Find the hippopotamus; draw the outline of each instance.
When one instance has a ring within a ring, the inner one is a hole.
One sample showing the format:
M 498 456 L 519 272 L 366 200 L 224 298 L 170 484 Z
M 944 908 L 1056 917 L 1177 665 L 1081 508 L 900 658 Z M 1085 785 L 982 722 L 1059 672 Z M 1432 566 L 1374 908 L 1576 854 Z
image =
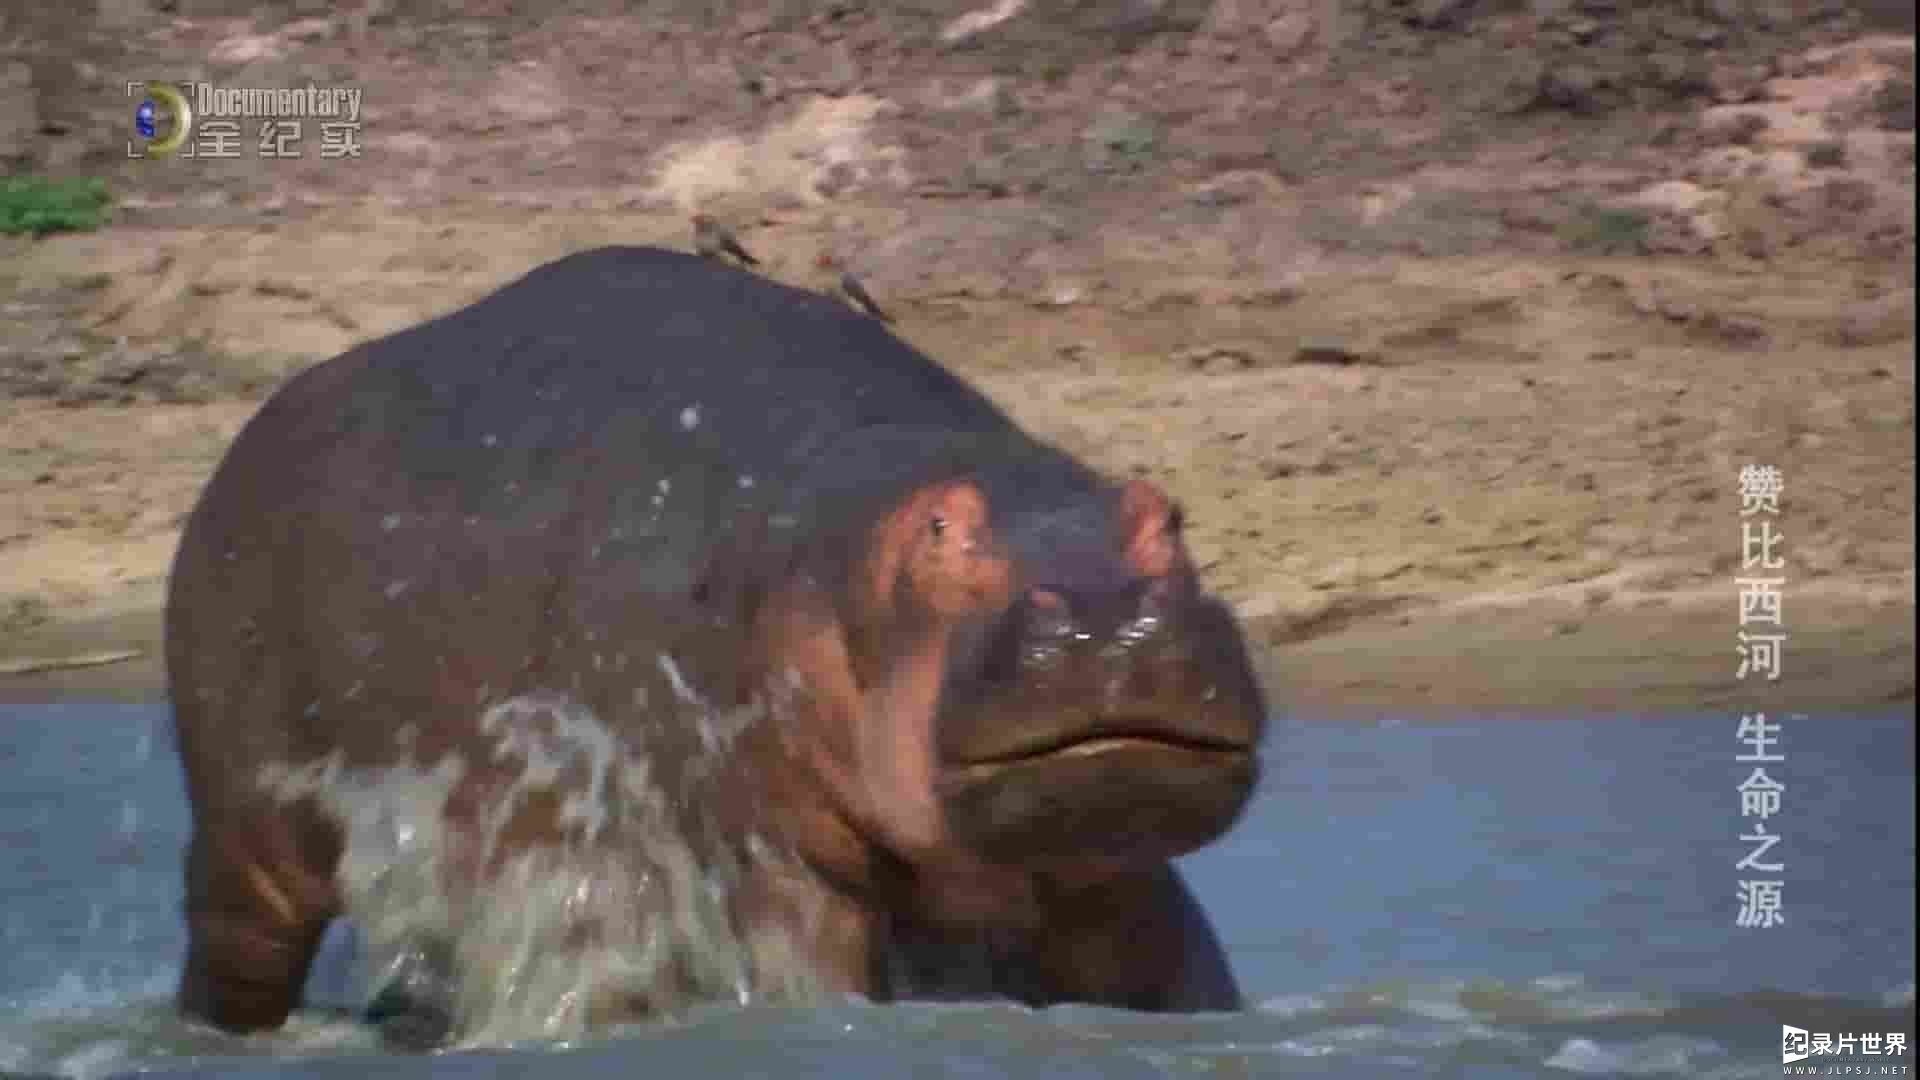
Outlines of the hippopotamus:
M 165 656 L 193 826 L 184 871 L 189 940 L 177 1002 L 186 1015 L 234 1032 L 277 1028 L 295 1007 L 322 934 L 342 911 L 343 822 L 316 802 L 290 802 L 265 790 L 262 770 L 336 754 L 361 763 L 462 753 L 479 767 L 446 816 L 478 820 L 498 790 L 478 715 L 514 695 L 554 694 L 590 711 L 667 775 L 700 739 L 664 737 L 689 723 L 684 701 L 762 713 L 735 736 L 718 781 L 684 787 L 721 831 L 756 829 L 799 867 L 746 882 L 731 918 L 783 929 L 821 986 L 879 1001 L 952 997 L 1179 1011 L 1234 1010 L 1242 1000 L 1219 941 L 1173 863 L 1231 829 L 1255 791 L 1268 708 L 1231 609 L 1201 586 L 1175 501 L 1148 478 L 1113 479 L 1020 427 L 987 397 L 871 319 L 823 296 L 688 253 L 625 245 L 583 251 L 536 268 L 469 306 L 358 346 L 289 378 L 239 432 L 187 521 L 170 577 Z

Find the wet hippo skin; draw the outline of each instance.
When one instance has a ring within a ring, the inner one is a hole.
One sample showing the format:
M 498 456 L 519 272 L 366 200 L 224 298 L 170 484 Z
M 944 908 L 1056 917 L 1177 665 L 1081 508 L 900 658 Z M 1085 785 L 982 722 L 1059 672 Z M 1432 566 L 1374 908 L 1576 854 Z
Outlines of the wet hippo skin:
M 991 997 L 1171 1010 L 1234 1009 L 1240 1000 L 1222 950 L 1170 861 L 1210 842 L 1235 823 L 1255 787 L 1266 711 L 1233 617 L 1197 582 L 1177 507 L 1150 481 L 1113 482 L 1020 430 L 988 400 L 873 321 L 834 301 L 695 256 L 648 248 L 602 248 L 547 264 L 467 308 L 356 348 L 287 382 L 239 434 L 187 524 L 170 583 L 166 656 L 194 824 L 186 871 L 190 942 L 178 1002 L 187 1013 L 233 1031 L 276 1027 L 289 1015 L 327 920 L 341 913 L 342 827 L 315 803 L 276 800 L 256 779 L 275 763 L 491 757 L 476 718 L 492 704 L 536 692 L 579 703 L 670 778 L 704 751 L 679 704 L 760 711 L 701 782 L 672 785 L 710 832 L 761 835 L 787 855 L 737 891 L 733 918 L 783 928 L 824 985 L 876 998 Z M 501 782 L 479 766 L 446 814 L 479 819 Z M 537 821 L 513 842 L 539 842 Z

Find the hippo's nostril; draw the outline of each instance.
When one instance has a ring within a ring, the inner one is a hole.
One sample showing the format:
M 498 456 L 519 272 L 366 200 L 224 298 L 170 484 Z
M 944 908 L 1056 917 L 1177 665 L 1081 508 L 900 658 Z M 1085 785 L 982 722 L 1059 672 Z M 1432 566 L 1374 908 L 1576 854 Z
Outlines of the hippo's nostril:
M 1027 591 L 1024 618 L 1024 635 L 1030 639 L 1048 639 L 1065 637 L 1073 633 L 1073 611 L 1066 597 L 1058 591 L 1044 588 L 1034 588 Z
M 1137 646 L 1162 635 L 1166 621 L 1172 609 L 1173 594 L 1169 582 L 1163 578 L 1138 582 L 1128 590 L 1128 605 L 1115 633 L 1117 642 L 1129 646 Z
M 1069 606 L 1066 598 L 1059 592 L 1053 589 L 1036 587 L 1027 590 L 1027 601 L 1034 609 L 1065 612 Z
M 1164 619 L 1172 609 L 1175 590 L 1173 580 L 1168 577 L 1158 577 L 1143 583 L 1136 609 L 1136 618 L 1159 620 Z
M 1090 641 L 1137 643 L 1160 634 L 1178 611 L 1180 595 L 1179 582 L 1171 577 L 1138 578 L 1097 590 L 1080 590 L 1049 586 L 1030 586 L 1024 594 L 1020 622 L 1023 636 L 1030 641 L 1068 638 Z

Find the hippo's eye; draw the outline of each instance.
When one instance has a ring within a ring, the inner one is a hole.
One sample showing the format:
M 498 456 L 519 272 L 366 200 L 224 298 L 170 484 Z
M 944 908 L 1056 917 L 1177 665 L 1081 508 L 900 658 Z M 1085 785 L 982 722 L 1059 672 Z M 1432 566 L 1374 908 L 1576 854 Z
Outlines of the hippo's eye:
M 1180 532 L 1186 523 L 1186 515 L 1183 506 L 1175 504 L 1169 512 L 1167 519 L 1167 531 L 1175 533 Z
M 930 531 L 933 536 L 938 537 L 943 536 L 948 526 L 948 521 L 944 516 L 938 515 L 933 515 L 930 520 L 929 525 Z

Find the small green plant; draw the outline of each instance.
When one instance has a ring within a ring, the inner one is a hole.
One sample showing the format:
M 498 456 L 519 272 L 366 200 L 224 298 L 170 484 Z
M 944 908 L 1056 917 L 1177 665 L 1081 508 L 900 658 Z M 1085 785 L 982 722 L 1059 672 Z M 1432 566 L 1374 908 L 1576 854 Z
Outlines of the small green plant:
M 1818 142 L 1805 148 L 1803 155 L 1805 160 L 1810 167 L 1824 169 L 1837 168 L 1845 164 L 1846 160 L 1845 144 L 1836 140 Z
M 1624 207 L 1591 206 L 1575 213 L 1557 227 L 1556 235 L 1563 245 L 1571 251 L 1592 254 L 1640 254 L 1645 252 L 1652 223 L 1650 216 L 1643 211 Z
M 0 608 L 0 627 L 15 632 L 28 630 L 51 620 L 51 611 L 45 599 L 34 593 L 10 597 L 4 606 Z
M 1870 109 L 1884 129 L 1898 131 L 1914 131 L 1916 111 L 1915 84 L 1911 78 L 1897 77 L 1883 82 L 1874 93 L 1870 102 Z
M 1126 109 L 1110 108 L 1102 111 L 1082 134 L 1090 164 L 1098 171 L 1137 171 L 1148 163 L 1158 148 L 1160 137 L 1158 125 L 1150 118 Z
M 0 234 L 41 234 L 62 231 L 86 231 L 98 228 L 106 221 L 112 198 L 103 180 L 91 176 L 55 179 L 34 175 L 17 175 L 0 179 Z
M 1072 66 L 1062 60 L 1052 59 L 1041 63 L 1038 68 L 1037 77 L 1040 81 L 1049 86 L 1058 86 L 1065 83 L 1072 74 Z

